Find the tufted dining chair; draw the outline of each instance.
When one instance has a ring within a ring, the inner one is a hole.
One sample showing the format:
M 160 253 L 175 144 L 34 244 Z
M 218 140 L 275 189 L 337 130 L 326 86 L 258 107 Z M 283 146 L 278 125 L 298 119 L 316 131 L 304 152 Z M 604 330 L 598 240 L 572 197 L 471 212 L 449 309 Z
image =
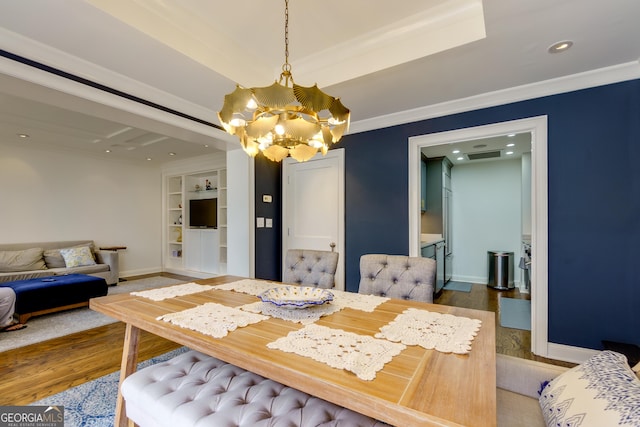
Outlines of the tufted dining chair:
M 322 288 L 333 288 L 335 281 L 335 273 L 337 268 L 338 258 L 338 253 L 328 251 L 297 249 L 291 249 L 286 252 L 283 276 L 283 282 L 317 287 Z
M 408 300 L 413 300 L 432 303 L 436 277 L 436 261 L 430 258 L 414 257 L 396 255 L 366 254 L 360 257 L 360 274 L 359 293 L 376 295 Z

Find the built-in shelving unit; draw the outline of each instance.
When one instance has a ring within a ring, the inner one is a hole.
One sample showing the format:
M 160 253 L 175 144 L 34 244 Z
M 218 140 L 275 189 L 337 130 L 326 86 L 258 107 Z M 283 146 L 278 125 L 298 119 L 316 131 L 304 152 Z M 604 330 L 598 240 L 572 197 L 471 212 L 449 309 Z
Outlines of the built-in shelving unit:
M 227 177 L 226 170 L 218 170 L 218 219 L 219 241 L 219 253 L 220 273 L 226 273 L 227 257 Z
M 205 171 L 169 175 L 165 176 L 165 221 L 167 230 L 163 236 L 164 257 L 164 268 L 172 271 L 190 273 L 226 274 L 227 258 L 227 178 L 226 169 L 221 168 Z M 190 200 L 199 199 L 213 199 L 217 199 L 217 228 L 200 228 L 192 227 L 189 223 L 189 210 Z
M 184 202 L 183 197 L 184 193 L 182 176 L 173 176 L 167 178 L 167 196 L 166 200 L 167 212 L 167 249 L 168 253 L 166 258 L 170 267 L 175 268 L 182 268 L 183 242 L 183 238 Z

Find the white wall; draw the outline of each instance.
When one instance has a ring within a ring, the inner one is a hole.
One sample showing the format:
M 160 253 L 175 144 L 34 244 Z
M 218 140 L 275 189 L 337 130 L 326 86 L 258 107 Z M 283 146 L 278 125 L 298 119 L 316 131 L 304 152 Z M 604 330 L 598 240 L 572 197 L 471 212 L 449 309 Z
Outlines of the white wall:
M 531 201 L 532 187 L 532 173 L 531 166 L 532 160 L 530 151 L 527 153 L 523 153 L 521 160 L 521 171 L 522 193 L 522 234 L 531 236 L 532 218 L 531 213 L 532 205 Z
M 520 280 L 519 262 L 521 238 L 521 163 L 519 159 L 456 165 L 452 170 L 453 212 L 453 265 L 452 280 L 476 283 L 487 283 L 487 251 L 491 250 L 510 251 L 514 252 L 514 279 L 517 285 Z
M 161 176 L 159 168 L 143 164 L 135 164 L 80 155 L 71 152 L 53 151 L 29 148 L 27 141 L 23 147 L 0 141 L 0 243 L 10 243 L 44 241 L 92 239 L 99 246 L 120 245 L 127 246 L 127 250 L 120 253 L 121 276 L 151 273 L 161 271 Z
M 246 277 L 254 277 L 254 223 L 254 160 L 241 149 L 227 151 L 228 220 L 227 267 L 228 274 Z

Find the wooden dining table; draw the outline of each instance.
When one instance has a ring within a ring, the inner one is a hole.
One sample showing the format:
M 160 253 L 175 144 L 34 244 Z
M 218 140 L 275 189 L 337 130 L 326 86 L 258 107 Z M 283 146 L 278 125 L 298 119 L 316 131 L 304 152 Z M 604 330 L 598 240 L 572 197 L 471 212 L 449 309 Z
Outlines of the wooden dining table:
M 409 345 L 377 372 L 374 380 L 363 380 L 347 370 L 333 368 L 326 364 L 294 353 L 268 348 L 267 344 L 302 328 L 302 324 L 271 317 L 266 320 L 235 329 L 222 338 L 217 338 L 158 319 L 158 317 L 196 307 L 211 302 L 233 307 L 260 301 L 255 295 L 227 290 L 208 290 L 158 301 L 129 294 L 121 294 L 91 299 L 89 308 L 126 323 L 120 378 L 120 383 L 136 370 L 140 330 L 144 330 L 336 404 L 396 426 L 477 426 L 490 427 L 496 425 L 496 370 L 495 313 L 408 300 L 390 299 L 369 312 L 346 308 L 319 319 L 315 324 L 372 337 L 407 309 L 411 308 L 481 320 L 481 326 L 473 340 L 469 354 L 455 354 Z M 119 391 L 117 401 L 115 426 L 128 426 L 123 397 Z M 213 286 L 245 279 L 231 275 L 194 281 L 199 284 Z

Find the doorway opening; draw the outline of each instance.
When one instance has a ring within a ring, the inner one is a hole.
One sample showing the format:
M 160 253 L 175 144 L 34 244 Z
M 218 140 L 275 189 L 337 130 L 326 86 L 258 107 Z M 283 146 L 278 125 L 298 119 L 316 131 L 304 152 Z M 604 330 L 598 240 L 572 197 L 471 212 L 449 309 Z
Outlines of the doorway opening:
M 421 212 L 421 151 L 430 147 L 439 147 L 447 150 L 451 145 L 462 142 L 496 137 L 511 134 L 531 134 L 531 195 L 530 199 L 531 225 L 531 257 L 532 261 L 530 269 L 531 297 L 531 351 L 539 356 L 548 357 L 548 323 L 547 319 L 548 305 L 548 261 L 547 162 L 547 116 L 531 118 L 445 132 L 417 136 L 409 138 L 409 246 L 409 256 L 420 256 Z

